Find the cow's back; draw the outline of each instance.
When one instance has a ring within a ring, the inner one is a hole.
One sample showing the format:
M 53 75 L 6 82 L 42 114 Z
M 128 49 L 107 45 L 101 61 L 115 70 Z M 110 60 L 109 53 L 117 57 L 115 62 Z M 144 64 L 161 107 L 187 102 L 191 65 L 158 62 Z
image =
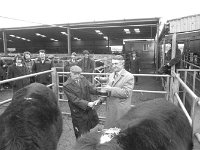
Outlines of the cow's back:
M 56 150 L 57 144 L 62 132 L 62 118 L 61 113 L 58 106 L 57 99 L 55 95 L 52 90 L 39 83 L 34 83 L 20 90 L 13 95 L 12 102 L 0 117 L 0 147 L 4 150 L 19 150 L 17 149 L 24 150 Z

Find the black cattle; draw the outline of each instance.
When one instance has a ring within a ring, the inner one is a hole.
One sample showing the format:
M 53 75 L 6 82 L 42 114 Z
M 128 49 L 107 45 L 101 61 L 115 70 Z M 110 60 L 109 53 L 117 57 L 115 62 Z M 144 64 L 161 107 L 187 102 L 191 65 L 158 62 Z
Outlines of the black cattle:
M 152 100 L 140 104 L 132 108 L 127 114 L 117 121 L 113 127 L 117 127 L 121 129 L 118 135 L 117 134 L 108 142 L 101 144 L 100 143 L 101 132 L 92 132 L 85 135 L 80 138 L 77 142 L 74 148 L 76 150 L 192 150 L 192 129 L 189 122 L 184 114 L 181 109 L 171 103 L 164 100 Z
M 37 83 L 32 83 L 34 84 L 29 85 L 18 91 L 13 95 L 12 101 L 10 104 L 0 117 L 0 150 L 56 150 L 58 142 L 62 132 L 62 118 L 61 113 L 58 106 L 57 99 L 55 95 L 52 90 L 45 86 L 41 84 Z

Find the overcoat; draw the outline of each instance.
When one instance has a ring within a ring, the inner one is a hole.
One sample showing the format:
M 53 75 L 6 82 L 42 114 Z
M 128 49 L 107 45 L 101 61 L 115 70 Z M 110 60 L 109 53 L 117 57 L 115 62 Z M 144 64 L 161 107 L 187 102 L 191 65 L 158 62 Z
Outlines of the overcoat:
M 16 66 L 16 64 L 13 64 L 9 66 L 8 69 L 8 73 L 7 78 L 9 79 L 17 77 L 22 76 L 29 74 L 29 71 L 27 67 L 23 65 L 22 67 Z M 13 89 L 13 93 L 22 88 L 30 84 L 30 78 L 25 78 L 23 79 L 17 80 L 12 82 L 11 84 Z
M 74 128 L 76 128 L 77 127 L 80 131 L 82 127 L 83 130 L 87 130 L 85 132 L 89 131 L 89 130 L 97 125 L 99 121 L 98 118 L 96 111 L 96 110 L 91 108 L 87 106 L 89 102 L 92 102 L 90 93 L 91 94 L 98 94 L 98 91 L 94 89 L 90 82 L 83 76 L 81 76 L 81 77 L 78 85 L 70 76 L 68 79 L 63 85 L 63 89 L 65 94 L 67 97 L 69 106 L 71 111 L 72 121 Z
M 130 72 L 133 74 L 138 74 L 139 73 L 140 65 L 140 61 L 139 57 L 136 57 L 134 61 L 132 57 L 130 59 Z
M 106 111 L 106 119 L 105 123 L 104 128 L 108 129 L 109 128 L 120 118 L 125 114 L 126 114 L 131 107 L 131 102 L 132 92 L 134 85 L 134 79 L 133 75 L 124 69 L 123 69 L 116 79 L 114 79 L 114 73 L 111 73 L 108 80 L 108 85 L 112 86 L 113 87 L 111 90 L 110 95 L 107 100 Z

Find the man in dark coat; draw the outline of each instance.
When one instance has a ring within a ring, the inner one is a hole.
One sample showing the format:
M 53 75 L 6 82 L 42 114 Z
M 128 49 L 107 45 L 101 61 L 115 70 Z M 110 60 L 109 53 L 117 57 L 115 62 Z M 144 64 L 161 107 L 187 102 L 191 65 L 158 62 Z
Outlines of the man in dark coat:
M 4 80 L 6 73 L 4 68 L 6 67 L 5 63 L 4 62 L 1 58 L 0 56 L 0 81 L 3 80 Z M 0 84 L 0 91 L 2 91 L 4 89 L 2 84 Z
M 79 74 L 83 71 L 80 67 L 75 65 L 70 68 L 70 76 L 67 81 L 63 84 L 63 89 L 65 94 L 66 94 L 71 112 L 72 120 L 74 131 L 76 138 L 78 138 L 83 134 L 90 131 L 90 129 L 94 128 L 98 123 L 99 122 L 97 114 L 95 109 L 92 108 L 98 103 L 95 103 L 99 100 L 92 102 L 90 94 L 100 94 L 91 84 L 84 76 L 83 76 Z
M 94 71 L 94 60 L 92 60 L 89 56 L 89 51 L 85 50 L 84 49 L 83 54 L 84 55 L 83 59 L 82 59 L 78 62 L 78 66 L 80 66 L 81 67 L 83 72 L 89 73 L 93 73 Z M 92 84 L 92 75 L 85 75 L 85 76 Z
M 180 67 L 181 55 L 181 51 L 182 50 L 178 49 L 178 44 L 176 47 L 175 57 L 172 59 L 171 57 L 172 53 L 172 49 L 169 50 L 166 54 L 166 65 L 170 67 L 174 65 L 175 65 L 175 69 L 179 69 Z
M 17 55 L 15 59 L 15 62 L 17 62 L 12 65 L 8 67 L 8 73 L 7 78 L 9 79 L 21 76 L 25 76 L 25 75 L 29 74 L 28 68 L 24 65 L 23 60 L 23 58 L 19 55 Z M 12 82 L 11 84 L 13 89 L 13 93 L 14 93 L 18 90 L 28 85 L 29 83 L 30 85 L 30 78 L 26 78 L 18 80 Z
M 44 71 L 51 70 L 51 69 L 53 66 L 52 61 L 49 61 L 51 60 L 45 58 L 45 50 L 40 50 L 39 53 L 39 58 L 37 58 L 33 64 L 32 71 L 34 73 L 42 72 Z M 36 82 L 41 83 L 45 85 L 47 85 L 51 83 L 51 74 L 49 73 L 45 74 L 44 74 L 36 76 Z
M 130 60 L 130 72 L 133 74 L 139 74 L 140 68 L 140 60 L 138 56 L 137 57 L 136 52 L 133 52 L 131 57 Z M 139 83 L 138 82 L 138 76 L 133 77 L 135 78 L 135 84 Z

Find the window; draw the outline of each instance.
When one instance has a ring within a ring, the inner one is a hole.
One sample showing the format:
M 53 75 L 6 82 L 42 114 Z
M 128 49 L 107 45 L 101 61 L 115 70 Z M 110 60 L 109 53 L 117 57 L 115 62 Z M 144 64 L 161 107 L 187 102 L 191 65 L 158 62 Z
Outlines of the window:
M 143 51 L 148 51 L 149 49 L 148 50 L 149 46 L 148 44 L 144 44 L 143 47 Z

